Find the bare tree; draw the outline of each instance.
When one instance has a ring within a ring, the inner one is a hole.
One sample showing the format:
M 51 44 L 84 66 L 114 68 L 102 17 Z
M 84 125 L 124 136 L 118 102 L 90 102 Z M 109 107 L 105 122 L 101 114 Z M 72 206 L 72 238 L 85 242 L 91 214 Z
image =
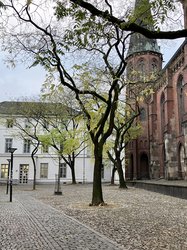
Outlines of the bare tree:
M 41 102 L 40 104 L 36 102 L 32 101 L 18 101 L 14 103 L 12 103 L 12 108 L 10 108 L 10 113 L 12 113 L 12 117 L 14 124 L 15 127 L 17 128 L 15 136 L 16 136 L 24 140 L 26 140 L 29 145 L 32 146 L 31 156 L 33 164 L 34 173 L 33 178 L 33 190 L 37 189 L 36 188 L 36 163 L 35 156 L 38 151 L 40 144 L 39 133 L 41 125 L 40 122 L 43 115 L 44 107 L 44 105 L 41 109 Z M 17 115 L 16 120 L 15 117 L 15 112 Z

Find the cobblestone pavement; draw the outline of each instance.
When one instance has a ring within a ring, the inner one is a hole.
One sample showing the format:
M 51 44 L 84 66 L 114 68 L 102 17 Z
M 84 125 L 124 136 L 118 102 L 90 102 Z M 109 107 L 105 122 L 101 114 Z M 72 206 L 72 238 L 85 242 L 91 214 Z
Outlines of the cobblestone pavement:
M 187 200 L 185 200 L 131 187 L 126 190 L 121 190 L 116 186 L 104 185 L 103 190 L 104 200 L 109 205 L 102 207 L 89 207 L 88 205 L 91 200 L 92 189 L 92 185 L 71 185 L 67 184 L 62 186 L 62 196 L 54 195 L 54 185 L 43 185 L 37 186 L 37 190 L 32 192 L 32 186 L 18 186 L 13 188 L 13 204 L 1 199 L 1 197 L 8 199 L 5 195 L 0 197 L 0 230 L 2 231 L 0 241 L 2 245 L 0 250 L 19 249 L 68 249 L 72 250 L 81 249 L 109 249 L 113 250 L 117 249 L 138 250 L 187 250 Z M 4 193 L 5 187 L 2 188 Z
M 8 196 L 3 195 L 2 188 L 1 185 L 0 200 L 0 250 L 37 250 L 71 250 L 86 250 L 91 249 L 95 250 L 100 249 L 102 250 L 125 249 L 90 228 L 60 212 L 50 206 L 43 203 L 30 196 L 31 192 L 19 192 L 14 194 L 13 202 L 11 204 L 8 200 Z

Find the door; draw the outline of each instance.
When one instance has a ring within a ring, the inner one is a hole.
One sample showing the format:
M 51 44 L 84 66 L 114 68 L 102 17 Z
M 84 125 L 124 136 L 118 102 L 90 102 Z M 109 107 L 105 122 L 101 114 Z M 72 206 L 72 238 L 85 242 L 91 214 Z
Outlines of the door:
M 28 183 L 28 177 L 29 165 L 27 164 L 22 164 L 21 163 L 20 168 L 19 183 L 25 184 L 23 183 Z
M 146 153 L 143 153 L 140 158 L 140 179 L 149 179 L 149 168 L 148 157 Z

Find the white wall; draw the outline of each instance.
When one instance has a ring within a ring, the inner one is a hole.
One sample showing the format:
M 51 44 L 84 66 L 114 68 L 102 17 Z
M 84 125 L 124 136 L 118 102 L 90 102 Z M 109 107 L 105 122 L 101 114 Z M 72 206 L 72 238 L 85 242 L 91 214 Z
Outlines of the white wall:
M 18 129 L 14 128 L 6 128 L 6 117 L 1 116 L 0 121 L 0 174 L 1 172 L 1 164 L 8 164 L 7 159 L 10 159 L 10 153 L 5 153 L 5 138 L 13 138 L 13 143 L 12 147 L 18 148 L 14 153 L 13 162 L 13 176 L 14 182 L 19 183 L 20 167 L 21 164 L 29 164 L 28 178 L 28 182 L 32 182 L 34 173 L 33 165 L 30 153 L 23 153 L 23 139 L 19 138 L 16 136 Z M 42 154 L 40 148 L 38 152 L 35 156 L 36 162 L 36 167 L 37 171 L 36 176 L 37 183 L 55 182 L 55 175 L 58 174 L 58 168 L 59 164 L 58 157 L 54 153 L 52 149 L 50 150 L 49 154 Z M 87 183 L 89 182 L 93 182 L 94 161 L 91 157 L 87 157 L 86 149 L 84 153 L 83 151 L 76 159 L 75 164 L 75 170 L 76 178 L 77 182 Z M 40 163 L 48 163 L 48 179 L 40 178 L 40 177 Z M 110 167 L 105 167 L 105 173 L 103 181 L 110 181 L 111 171 Z M 68 165 L 67 168 L 67 178 L 61 178 L 61 182 L 71 182 L 71 171 Z M 0 181 L 7 181 L 2 179 L 0 175 Z

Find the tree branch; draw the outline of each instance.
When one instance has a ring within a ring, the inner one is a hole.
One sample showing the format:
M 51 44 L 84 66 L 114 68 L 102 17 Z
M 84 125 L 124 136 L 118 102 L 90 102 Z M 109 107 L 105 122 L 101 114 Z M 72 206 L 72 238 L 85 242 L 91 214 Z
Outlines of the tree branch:
M 183 37 L 187 37 L 187 29 L 184 29 L 176 31 L 153 31 L 139 25 L 135 23 L 130 23 L 120 19 L 112 15 L 107 11 L 109 10 L 103 11 L 102 11 L 97 8 L 93 5 L 82 0 L 69 0 L 73 3 L 74 3 L 87 10 L 94 16 L 97 16 L 103 18 L 103 19 L 108 21 L 113 24 L 118 26 L 121 30 L 135 32 L 139 33 L 151 39 L 174 39 Z

